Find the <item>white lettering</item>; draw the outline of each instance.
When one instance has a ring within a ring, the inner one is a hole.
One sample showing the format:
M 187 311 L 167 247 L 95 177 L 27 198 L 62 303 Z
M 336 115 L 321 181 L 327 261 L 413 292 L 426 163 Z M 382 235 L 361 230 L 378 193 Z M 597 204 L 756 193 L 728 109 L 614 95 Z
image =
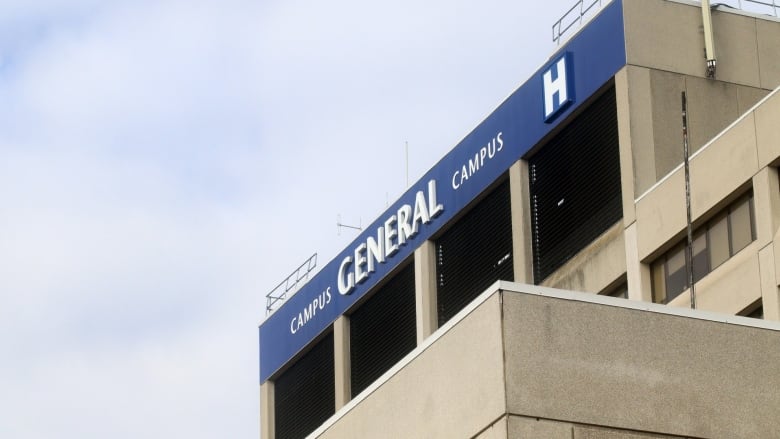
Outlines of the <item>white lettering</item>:
M 444 206 L 437 201 L 436 180 L 431 179 L 427 184 L 427 200 L 425 190 L 417 191 L 415 195 L 414 208 L 409 204 L 403 204 L 396 210 L 396 215 L 392 215 L 386 219 L 382 227 L 378 227 L 376 237 L 368 236 L 365 241 L 357 245 L 352 256 L 345 257 L 340 264 L 337 277 L 337 285 L 339 294 L 344 295 L 350 294 L 355 288 L 357 284 L 364 282 L 378 269 L 377 264 L 384 263 L 395 254 L 420 231 L 421 225 L 426 224 L 444 211 Z M 314 304 L 321 309 L 330 302 L 331 298 L 329 289 L 324 292 L 321 301 L 323 305 Z M 304 310 L 304 314 L 299 320 L 303 321 L 309 319 L 317 312 L 315 308 Z M 291 332 L 295 333 L 296 329 L 295 322 L 291 322 Z
M 554 113 L 568 100 L 567 91 L 566 64 L 566 58 L 562 56 L 555 66 L 557 77 L 554 81 L 552 78 L 552 67 L 543 74 L 544 105 L 545 115 L 545 119 L 549 118 Z M 557 104 L 553 99 L 557 93 Z
M 384 227 L 379 227 L 377 230 L 377 238 L 370 236 L 367 239 L 367 270 L 370 274 L 375 271 L 375 266 L 376 262 L 383 263 L 385 262 L 385 238 Z
M 430 222 L 430 218 L 424 195 L 422 191 L 418 191 L 416 195 L 414 211 L 412 224 L 412 228 L 415 233 L 418 231 L 418 222 L 421 222 L 422 224 L 426 224 Z
M 407 238 L 411 238 L 415 233 L 410 222 L 412 214 L 411 206 L 407 205 L 402 205 L 399 209 L 397 213 L 398 230 L 398 242 L 400 246 L 406 243 Z
M 451 185 L 454 190 L 458 189 L 486 165 L 486 161 L 495 158 L 498 152 L 502 150 L 504 145 L 503 132 L 499 132 L 495 137 L 490 140 L 487 144 L 474 153 L 474 156 L 469 158 L 465 164 L 463 164 L 459 170 L 455 170 L 452 176 Z M 428 207 L 433 210 L 432 206 Z
M 332 289 L 329 287 L 321 293 L 310 303 L 297 316 L 292 318 L 290 322 L 290 332 L 295 335 L 299 329 L 314 318 L 318 310 L 322 310 L 331 302 L 332 296 L 330 290 Z
M 429 217 L 432 218 L 436 217 L 444 211 L 444 207 L 442 204 L 438 204 L 437 200 L 436 183 L 435 179 L 428 182 L 428 199 Z
M 471 176 L 479 170 L 479 153 L 475 153 L 474 160 L 469 159 L 468 163 L 469 167 L 468 169 L 469 173 L 469 176 Z
M 355 279 L 357 283 L 363 283 L 368 277 L 368 273 L 361 268 L 367 264 L 367 258 L 362 255 L 366 252 L 367 244 L 362 242 L 354 251 L 355 258 L 354 262 L 355 268 Z
M 385 248 L 386 256 L 389 257 L 395 254 L 399 249 L 399 245 L 393 242 L 393 238 L 398 235 L 393 225 L 396 221 L 396 217 L 397 216 L 393 215 L 385 221 Z
M 340 266 L 338 276 L 338 290 L 341 295 L 346 295 L 350 293 L 355 285 L 355 281 L 353 272 L 346 273 L 347 268 L 351 265 L 353 260 L 351 256 L 345 257 Z

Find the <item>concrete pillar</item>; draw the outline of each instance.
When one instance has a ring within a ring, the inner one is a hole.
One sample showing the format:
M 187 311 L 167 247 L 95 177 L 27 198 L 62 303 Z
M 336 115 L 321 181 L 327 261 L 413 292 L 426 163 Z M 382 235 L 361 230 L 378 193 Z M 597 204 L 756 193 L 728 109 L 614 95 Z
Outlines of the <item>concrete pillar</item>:
M 777 168 L 771 167 L 765 167 L 758 172 L 752 179 L 754 198 L 754 209 L 756 229 L 756 237 L 760 248 L 763 248 L 773 240 L 780 224 L 780 189 L 780 181 Z
M 417 344 L 419 345 L 438 328 L 437 301 L 436 262 L 436 251 L 434 242 L 430 241 L 426 241 L 421 246 L 416 249 L 414 255 L 415 275 L 416 314 Z
M 778 272 L 776 266 L 777 258 L 774 244 L 771 244 L 766 247 L 759 250 L 759 268 L 761 288 L 762 303 L 764 319 L 769 320 L 780 321 L 780 289 L 778 289 L 778 281 L 777 276 Z
M 636 217 L 635 212 L 634 172 L 633 157 L 631 145 L 631 133 L 628 76 L 628 66 L 618 72 L 615 77 L 616 100 L 618 127 L 619 148 L 621 177 L 623 217 L 624 227 L 627 227 L 634 222 Z
M 350 349 L 350 326 L 349 317 L 342 315 L 334 322 L 333 329 L 334 333 L 334 361 L 335 383 L 335 410 L 337 411 L 351 400 L 351 372 Z
M 532 232 L 530 210 L 530 190 L 528 162 L 521 160 L 511 166 L 509 170 L 510 198 L 511 205 L 514 278 L 515 282 L 533 284 L 533 261 Z
M 275 419 L 274 396 L 274 385 L 273 381 L 267 381 L 260 386 L 260 435 L 261 439 L 274 439 L 275 435 Z
M 617 73 L 615 77 L 616 97 L 623 203 L 624 223 L 625 227 L 634 222 L 635 218 L 634 200 L 656 183 L 656 143 L 653 121 L 653 95 L 649 69 L 628 65 Z M 676 101 L 679 108 L 679 93 Z
M 780 320 L 780 295 L 777 265 L 778 260 L 774 243 L 780 224 L 780 181 L 777 168 L 771 167 L 764 167 L 753 178 L 754 211 L 756 228 L 756 239 L 759 244 L 759 267 L 761 275 L 761 286 L 762 304 L 764 311 L 764 318 L 768 320 Z
M 624 235 L 626 259 L 628 298 L 632 300 L 652 302 L 652 287 L 650 267 L 640 261 L 638 250 L 637 236 L 637 225 L 635 221 L 634 223 L 624 229 Z

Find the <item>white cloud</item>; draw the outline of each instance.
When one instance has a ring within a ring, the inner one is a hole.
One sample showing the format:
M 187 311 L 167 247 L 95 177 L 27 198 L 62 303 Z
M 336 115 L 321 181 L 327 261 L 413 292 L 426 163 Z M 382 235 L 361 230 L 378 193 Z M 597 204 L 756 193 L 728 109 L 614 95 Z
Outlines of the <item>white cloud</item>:
M 336 214 L 346 222 L 367 224 L 404 189 L 403 143 L 410 141 L 411 176 L 416 179 L 469 131 L 541 63 L 552 47 L 548 39 L 549 25 L 571 2 L 560 0 L 545 6 L 545 20 L 531 6 L 492 1 L 372 4 L 351 1 L 319 2 L 182 1 L 8 0 L 0 4 L 0 344 L 1 432 L 9 438 L 80 437 L 257 437 L 258 419 L 256 324 L 263 318 L 264 294 L 315 250 L 322 266 L 350 241 L 350 232 L 336 236 Z

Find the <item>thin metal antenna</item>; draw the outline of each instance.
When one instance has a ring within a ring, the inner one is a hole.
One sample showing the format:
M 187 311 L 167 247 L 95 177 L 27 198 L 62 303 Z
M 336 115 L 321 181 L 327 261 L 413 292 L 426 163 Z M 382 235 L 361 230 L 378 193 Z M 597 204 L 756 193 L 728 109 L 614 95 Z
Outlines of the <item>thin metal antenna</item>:
M 358 221 L 360 221 L 358 226 L 349 225 L 341 223 L 341 218 L 339 213 L 337 216 L 337 232 L 339 237 L 342 228 L 346 228 L 355 230 L 362 231 L 362 219 Z
M 691 205 L 690 177 L 689 164 L 689 148 L 688 135 L 687 112 L 687 101 L 686 92 L 682 91 L 681 95 L 682 105 L 682 117 L 684 157 L 685 189 L 687 218 L 687 259 L 689 263 L 686 266 L 688 280 L 688 284 L 690 288 L 690 303 L 691 309 L 696 309 L 696 303 L 694 278 L 693 235 Z
M 405 144 L 405 158 L 406 178 L 406 188 L 410 187 L 409 186 L 409 150 L 408 141 L 406 141 Z

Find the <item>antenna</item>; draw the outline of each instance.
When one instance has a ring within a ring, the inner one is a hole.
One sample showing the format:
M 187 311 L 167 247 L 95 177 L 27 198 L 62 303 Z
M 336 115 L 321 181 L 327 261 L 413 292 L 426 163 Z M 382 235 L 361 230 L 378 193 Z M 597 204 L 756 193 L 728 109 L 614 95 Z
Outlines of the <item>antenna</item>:
M 337 216 L 337 232 L 338 236 L 340 236 L 342 228 L 346 228 L 355 230 L 362 231 L 362 220 L 359 219 L 359 225 L 357 226 L 350 225 L 344 224 L 341 221 L 341 217 L 339 213 Z
M 406 179 L 406 188 L 410 187 L 409 186 L 409 148 L 408 141 L 406 141 L 405 144 L 405 159 Z
M 706 73 L 707 78 L 711 79 L 715 79 L 716 65 L 717 63 L 715 55 L 712 20 L 710 4 L 709 0 L 702 0 L 701 3 L 702 10 L 703 26 L 705 45 Z

